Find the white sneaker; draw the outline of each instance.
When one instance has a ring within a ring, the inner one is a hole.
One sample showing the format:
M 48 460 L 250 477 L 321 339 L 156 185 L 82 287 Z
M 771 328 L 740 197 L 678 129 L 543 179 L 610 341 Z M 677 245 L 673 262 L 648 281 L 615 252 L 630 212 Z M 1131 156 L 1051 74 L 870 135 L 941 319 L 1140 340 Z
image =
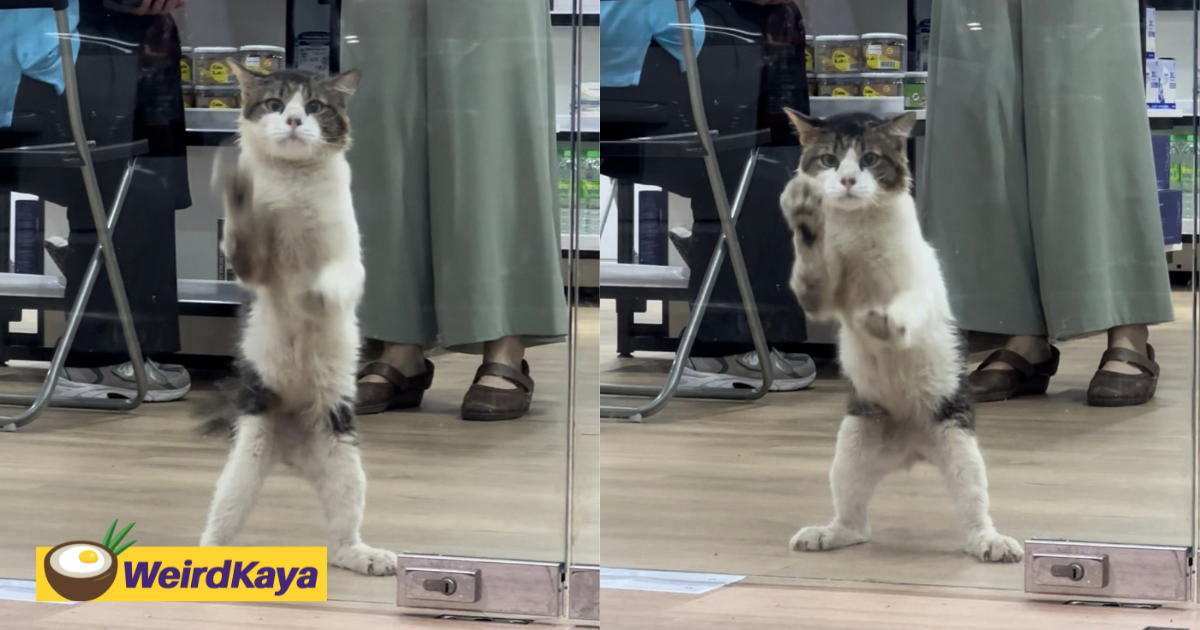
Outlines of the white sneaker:
M 53 396 L 57 398 L 98 399 L 111 399 L 116 398 L 133 399 L 137 393 L 137 385 L 131 362 L 99 368 L 65 368 L 56 385 Z M 148 359 L 145 364 L 148 387 L 145 402 L 167 402 L 182 399 L 190 391 L 191 383 L 190 375 L 183 366 L 158 364 Z
M 754 350 L 745 354 L 728 357 L 710 358 L 691 357 L 686 361 L 680 383 L 680 387 L 703 388 L 752 388 L 762 386 L 762 376 L 758 355 Z M 815 362 L 806 354 L 783 354 L 772 348 L 771 353 L 773 370 L 770 391 L 795 391 L 809 387 L 816 378 Z

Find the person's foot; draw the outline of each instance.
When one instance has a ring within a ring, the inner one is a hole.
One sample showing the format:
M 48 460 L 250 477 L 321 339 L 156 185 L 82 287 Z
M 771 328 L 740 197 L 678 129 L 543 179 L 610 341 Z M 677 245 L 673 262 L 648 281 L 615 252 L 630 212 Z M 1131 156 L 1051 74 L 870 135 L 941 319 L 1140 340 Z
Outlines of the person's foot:
M 762 373 L 757 352 L 752 351 L 741 355 L 711 358 L 689 357 L 686 361 L 680 383 L 680 387 L 701 388 L 750 388 L 762 386 Z M 809 387 L 816 378 L 816 367 L 810 356 L 803 354 L 781 353 L 772 348 L 771 355 L 773 369 L 771 391 L 795 391 Z
M 1047 391 L 1050 378 L 1056 374 L 1059 362 L 1059 351 L 1048 343 L 1046 337 L 1028 336 L 1014 336 L 1007 341 L 1004 347 L 990 354 L 968 377 L 967 381 L 973 400 L 978 403 L 996 402 L 1018 397 L 1043 394 Z
M 95 368 L 65 368 L 57 383 L 53 394 L 55 398 L 94 399 L 136 398 L 137 384 L 131 362 L 118 365 Z M 183 366 L 160 364 L 147 360 L 145 364 L 148 385 L 145 402 L 167 402 L 182 399 L 191 389 L 191 377 Z
M 1100 366 L 1090 382 L 1087 394 L 1088 406 L 1109 407 L 1132 406 L 1148 403 L 1155 394 L 1160 368 L 1155 359 L 1154 349 L 1148 342 L 1148 328 L 1143 325 L 1116 326 L 1108 331 L 1109 347 L 1101 357 Z

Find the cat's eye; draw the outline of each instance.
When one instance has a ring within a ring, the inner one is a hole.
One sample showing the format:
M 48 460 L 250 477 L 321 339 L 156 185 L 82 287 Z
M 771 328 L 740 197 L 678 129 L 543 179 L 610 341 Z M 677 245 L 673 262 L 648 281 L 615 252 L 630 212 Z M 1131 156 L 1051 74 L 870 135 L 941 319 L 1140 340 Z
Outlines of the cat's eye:
M 284 103 L 279 99 L 272 98 L 265 101 L 264 104 L 267 110 L 273 113 L 277 113 L 282 112 L 285 108 Z
M 325 108 L 324 104 L 318 101 L 313 100 L 307 103 L 305 109 L 308 114 L 316 114 L 321 112 Z
M 821 165 L 827 168 L 836 168 L 840 165 L 840 160 L 835 155 L 831 154 L 826 154 L 820 157 L 820 161 Z
M 860 160 L 860 165 L 864 168 L 868 168 L 878 163 L 879 159 L 878 154 L 872 153 L 865 153 Z

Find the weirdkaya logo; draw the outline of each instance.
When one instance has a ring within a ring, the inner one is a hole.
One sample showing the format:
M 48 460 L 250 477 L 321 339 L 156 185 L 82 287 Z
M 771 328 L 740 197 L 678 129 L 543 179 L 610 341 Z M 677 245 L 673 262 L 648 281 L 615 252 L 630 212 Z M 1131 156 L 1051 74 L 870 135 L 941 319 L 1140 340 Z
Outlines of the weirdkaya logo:
M 114 537 L 115 521 L 102 542 L 73 541 L 51 548 L 37 547 L 37 601 L 327 601 L 327 549 L 319 547 L 289 548 L 263 547 L 141 547 L 130 549 L 134 541 L 121 545 L 122 541 L 133 525 L 127 526 Z

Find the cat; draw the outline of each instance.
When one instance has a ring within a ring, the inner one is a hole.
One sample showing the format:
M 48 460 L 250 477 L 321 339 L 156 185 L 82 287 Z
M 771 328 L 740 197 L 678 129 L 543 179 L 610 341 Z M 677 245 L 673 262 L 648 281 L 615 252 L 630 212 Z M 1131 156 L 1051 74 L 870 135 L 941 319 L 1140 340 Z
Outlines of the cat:
M 230 545 L 247 518 L 266 475 L 277 461 L 292 466 L 317 489 L 330 530 L 329 564 L 367 575 L 395 575 L 397 554 L 363 544 L 360 535 L 366 482 L 361 463 L 353 413 L 360 340 L 356 311 L 363 292 L 365 273 L 350 188 L 351 170 L 344 156 L 351 144 L 351 130 L 346 108 L 362 76 L 357 69 L 329 78 L 290 69 L 260 76 L 230 60 L 243 94 L 238 139 L 241 151 L 234 166 L 214 169 L 214 185 L 224 196 L 226 213 L 223 248 L 240 284 L 253 293 L 240 342 L 238 376 L 227 414 L 204 428 L 210 432 L 224 426 L 232 431 L 232 450 L 218 482 L 200 545 Z
M 965 552 L 986 562 L 1020 562 L 1024 553 L 1018 542 L 997 532 L 990 517 L 986 470 L 975 436 L 975 415 L 966 384 L 965 357 L 935 250 L 923 239 L 912 195 L 905 143 L 917 119 L 912 112 L 884 120 L 868 114 L 853 113 L 818 119 L 787 111 L 803 146 L 799 170 L 781 195 L 781 207 L 794 235 L 795 261 L 790 284 L 804 310 L 817 320 L 836 320 L 840 325 L 838 346 L 842 369 L 852 386 L 848 412 L 839 430 L 830 479 L 835 517 L 828 525 L 804 527 L 790 541 L 796 551 L 825 551 L 867 542 L 871 537 L 866 511 L 874 489 L 887 474 L 925 460 L 938 467 L 946 479 L 965 538 Z

